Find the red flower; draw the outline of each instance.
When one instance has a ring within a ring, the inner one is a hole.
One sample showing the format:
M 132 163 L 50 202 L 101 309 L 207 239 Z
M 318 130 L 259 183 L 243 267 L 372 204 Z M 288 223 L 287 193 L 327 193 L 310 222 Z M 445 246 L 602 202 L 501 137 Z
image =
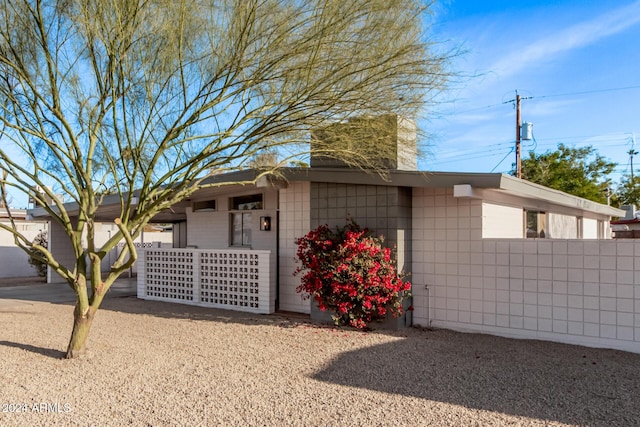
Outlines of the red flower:
M 408 293 L 411 286 L 409 282 L 403 282 L 393 263 L 391 250 L 382 246 L 383 238 L 372 237 L 367 229 L 362 229 L 352 220 L 344 227 L 332 231 L 325 225 L 320 226 L 303 237 L 296 240 L 298 246 L 297 259 L 302 265 L 295 270 L 294 275 L 304 273 L 297 288 L 298 292 L 306 292 L 316 299 L 320 309 L 333 311 L 336 324 L 347 325 L 363 329 L 370 322 L 382 319 L 389 312 L 395 316 L 402 314 L 401 301 L 402 293 Z

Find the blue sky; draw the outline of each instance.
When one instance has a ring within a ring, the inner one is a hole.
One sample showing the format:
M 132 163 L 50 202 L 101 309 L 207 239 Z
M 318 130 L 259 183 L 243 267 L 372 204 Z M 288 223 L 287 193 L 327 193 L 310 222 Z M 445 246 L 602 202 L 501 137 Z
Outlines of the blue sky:
M 612 178 L 615 183 L 625 171 L 629 171 L 629 151 L 635 136 L 636 150 L 640 152 L 640 1 L 582 0 L 518 1 L 440 0 L 435 7 L 433 30 L 437 39 L 444 40 L 451 46 L 460 46 L 467 52 L 453 62 L 453 69 L 467 76 L 456 82 L 441 98 L 442 102 L 421 125 L 429 137 L 429 153 L 420 163 L 420 169 L 444 171 L 509 172 L 515 159 L 515 110 L 512 102 L 517 91 L 524 99 L 522 103 L 522 121 L 532 122 L 535 141 L 523 141 L 523 158 L 532 150 L 539 153 L 555 149 L 559 143 L 577 147 L 591 145 L 607 158 L 619 164 Z M 634 169 L 640 166 L 640 156 L 635 156 Z

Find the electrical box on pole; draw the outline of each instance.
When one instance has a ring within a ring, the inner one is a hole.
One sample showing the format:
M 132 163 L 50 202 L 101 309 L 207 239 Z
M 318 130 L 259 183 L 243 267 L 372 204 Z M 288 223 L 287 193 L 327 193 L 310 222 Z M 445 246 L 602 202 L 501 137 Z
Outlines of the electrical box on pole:
M 521 126 L 521 140 L 532 140 L 533 137 L 532 130 L 533 123 L 529 122 L 523 122 Z

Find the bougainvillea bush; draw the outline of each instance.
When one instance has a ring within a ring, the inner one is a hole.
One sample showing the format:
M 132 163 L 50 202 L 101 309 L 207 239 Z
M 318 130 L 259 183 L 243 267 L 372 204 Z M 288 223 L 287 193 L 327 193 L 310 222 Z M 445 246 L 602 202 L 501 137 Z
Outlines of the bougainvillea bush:
M 333 230 L 326 225 L 322 225 L 295 241 L 298 246 L 297 259 L 301 264 L 293 274 L 302 274 L 301 284 L 296 291 L 307 293 L 316 300 L 320 309 L 330 311 L 334 320 L 337 325 L 350 325 L 357 328 L 366 328 L 371 322 L 384 320 L 388 312 L 395 317 L 402 315 L 402 298 L 408 295 L 411 285 L 402 279 L 392 259 L 391 249 L 382 246 L 383 237 L 373 237 L 366 228 L 362 229 L 354 221 L 349 221 L 345 227 L 339 227 Z

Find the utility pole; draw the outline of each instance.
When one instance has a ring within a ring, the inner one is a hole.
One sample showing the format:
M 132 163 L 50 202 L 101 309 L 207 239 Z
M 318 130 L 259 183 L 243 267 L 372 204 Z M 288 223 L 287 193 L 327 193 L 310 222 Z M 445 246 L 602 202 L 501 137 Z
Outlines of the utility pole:
M 516 174 L 517 178 L 522 179 L 522 171 L 521 148 L 521 99 L 520 95 L 516 92 L 516 100 L 515 98 L 516 106 L 516 168 Z
M 531 99 L 533 97 L 527 97 L 523 98 L 519 95 L 516 89 L 516 98 L 508 101 L 503 102 L 503 104 L 515 102 L 516 114 L 516 145 L 515 149 L 516 155 L 516 178 L 522 178 L 522 170 L 521 147 L 521 141 L 522 137 L 521 134 L 522 130 L 521 115 L 521 100 Z M 531 138 L 529 137 L 525 137 L 525 141 Z M 529 130 L 531 125 L 529 124 Z
M 631 169 L 630 175 L 631 179 L 631 183 L 633 183 L 634 175 L 633 160 L 633 156 L 639 153 L 634 149 L 635 143 L 635 136 L 636 135 L 632 134 L 631 145 L 631 149 L 628 153 L 630 157 L 630 171 Z
M 636 154 L 638 154 L 638 152 L 632 149 L 628 151 L 628 153 L 630 157 L 630 168 L 631 170 L 630 174 L 631 180 L 633 182 L 634 177 L 633 162 L 633 156 Z

